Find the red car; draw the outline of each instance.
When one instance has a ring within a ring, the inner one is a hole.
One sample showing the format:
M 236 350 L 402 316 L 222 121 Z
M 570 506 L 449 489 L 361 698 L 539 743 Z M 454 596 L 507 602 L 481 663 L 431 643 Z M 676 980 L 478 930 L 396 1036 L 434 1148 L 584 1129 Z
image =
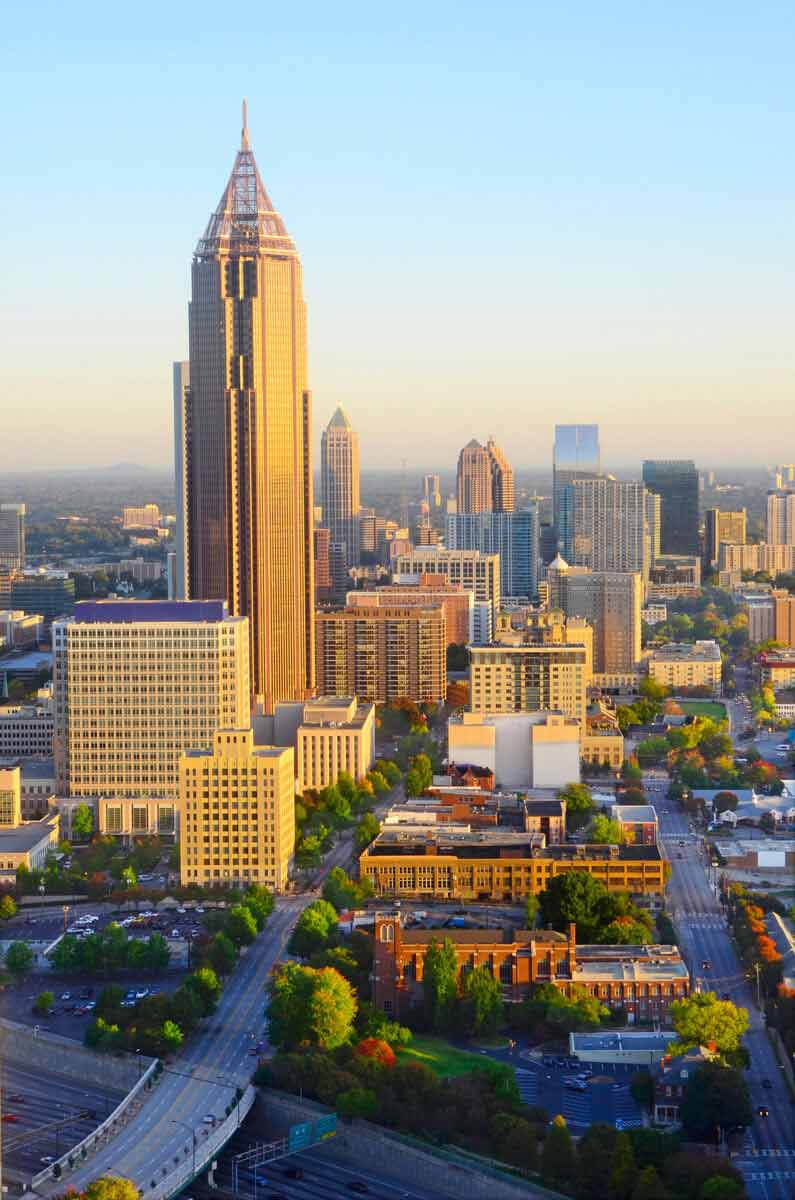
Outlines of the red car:
M 5 1123 L 19 1123 L 20 1119 L 17 1115 L 11 1113 L 7 1113 L 2 1116 L 2 1121 Z

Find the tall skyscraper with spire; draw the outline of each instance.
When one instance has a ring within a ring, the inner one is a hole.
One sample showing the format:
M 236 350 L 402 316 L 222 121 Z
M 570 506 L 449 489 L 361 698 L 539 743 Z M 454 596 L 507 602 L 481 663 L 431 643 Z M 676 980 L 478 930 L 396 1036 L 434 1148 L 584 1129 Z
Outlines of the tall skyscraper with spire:
M 187 520 L 188 589 L 191 598 L 226 599 L 230 613 L 250 617 L 252 687 L 270 712 L 278 701 L 304 699 L 314 685 L 314 616 L 312 527 L 311 398 L 307 386 L 306 320 L 301 265 L 296 248 L 262 183 L 250 145 L 244 101 L 241 143 L 228 183 L 196 249 L 192 267 L 189 382 L 185 398 L 184 467 Z
M 460 451 L 457 470 L 457 513 L 462 514 L 474 514 L 486 512 L 513 512 L 515 505 L 515 488 L 513 471 L 505 456 L 492 437 L 484 447 L 474 438 Z
M 322 435 L 321 442 L 321 472 L 323 523 L 329 529 L 331 543 L 346 547 L 342 555 L 346 569 L 359 563 L 360 470 L 358 437 L 342 407 L 338 406 Z

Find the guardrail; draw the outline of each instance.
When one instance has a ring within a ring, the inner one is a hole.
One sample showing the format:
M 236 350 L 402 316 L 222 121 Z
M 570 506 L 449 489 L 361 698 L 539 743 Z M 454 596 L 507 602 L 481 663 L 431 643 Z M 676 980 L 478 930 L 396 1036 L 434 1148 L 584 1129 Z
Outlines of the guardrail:
M 79 1143 L 31 1179 L 30 1186 L 32 1191 L 48 1179 L 61 1181 L 65 1179 L 69 1170 L 83 1165 L 88 1153 L 105 1135 L 115 1128 L 131 1103 L 142 1091 L 149 1088 L 150 1083 L 157 1070 L 159 1059 L 154 1059 L 138 1081 L 117 1106 L 102 1123 Z

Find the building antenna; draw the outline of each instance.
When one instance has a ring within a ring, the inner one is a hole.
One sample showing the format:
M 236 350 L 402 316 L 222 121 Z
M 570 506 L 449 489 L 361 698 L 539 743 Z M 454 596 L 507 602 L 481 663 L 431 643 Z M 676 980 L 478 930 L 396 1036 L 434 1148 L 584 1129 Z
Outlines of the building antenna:
M 250 150 L 247 122 L 247 100 L 243 97 L 242 106 L 242 120 L 241 143 L 241 150 Z

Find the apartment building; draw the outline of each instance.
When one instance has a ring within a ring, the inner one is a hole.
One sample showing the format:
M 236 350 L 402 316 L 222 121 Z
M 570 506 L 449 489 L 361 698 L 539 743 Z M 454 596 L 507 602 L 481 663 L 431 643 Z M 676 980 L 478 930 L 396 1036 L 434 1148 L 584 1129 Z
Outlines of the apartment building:
M 745 508 L 734 511 L 721 510 L 716 508 L 710 508 L 705 513 L 704 560 L 706 565 L 714 569 L 718 566 L 720 545 L 725 542 L 732 544 L 745 544 L 747 536 L 747 513 Z
M 708 687 L 716 696 L 721 691 L 722 667 L 720 648 L 715 640 L 701 640 L 694 643 L 671 643 L 651 651 L 648 661 L 648 672 L 651 677 L 673 691 L 695 687 Z
M 430 607 L 393 606 L 385 607 L 354 607 L 316 614 L 316 675 L 318 691 L 325 696 L 356 696 L 378 703 L 386 703 L 406 696 L 418 703 L 442 701 L 446 693 L 446 654 L 447 638 L 445 614 L 441 605 Z
M 347 607 L 427 607 L 441 606 L 445 614 L 447 644 L 466 644 L 473 639 L 474 597 L 472 591 L 466 591 L 459 585 L 447 583 L 441 575 L 421 575 L 417 584 L 396 584 L 381 586 L 372 590 L 348 592 L 346 598 Z
M 218 728 L 243 728 L 250 722 L 250 697 L 247 618 L 229 616 L 225 601 L 132 601 L 106 600 L 78 603 L 73 618 L 53 623 L 55 723 L 53 745 L 58 793 L 63 795 L 173 798 L 177 796 L 180 752 L 210 744 Z
M 498 554 L 500 563 L 500 589 L 503 596 L 532 598 L 537 594 L 539 570 L 539 519 L 537 505 L 526 509 L 507 512 L 503 511 L 449 514 L 446 518 L 446 543 L 449 550 L 472 550 L 487 554 Z
M 310 789 L 320 790 L 334 783 L 342 771 L 347 772 L 357 782 L 366 776 L 375 759 L 375 707 L 373 703 L 359 703 L 357 697 L 331 696 L 317 697 L 303 705 L 303 718 L 295 734 L 297 789 L 301 793 Z
M 771 545 L 782 546 L 795 546 L 795 489 L 770 491 L 767 497 L 766 520 L 766 542 Z
M 621 572 L 638 572 L 644 580 L 648 577 L 649 559 L 649 546 L 646 517 L 646 491 L 642 483 L 631 481 L 620 481 L 610 478 L 577 478 L 570 484 L 573 527 L 572 554 L 568 560 L 573 565 L 587 567 L 594 571 Z
M 18 705 L 7 705 L 0 708 L 0 757 L 14 757 L 51 756 L 53 752 L 54 715 L 50 706 Z
M 179 757 L 180 875 L 183 886 L 196 883 L 201 886 L 262 884 L 276 891 L 284 891 L 292 863 L 295 837 L 294 818 L 295 780 L 294 754 L 291 748 L 258 746 L 250 728 L 221 728 L 214 736 L 211 749 L 186 751 Z
M 476 550 L 450 550 L 437 547 L 421 547 L 410 553 L 399 555 L 392 566 L 396 583 L 419 582 L 421 576 L 442 575 L 449 584 L 455 585 L 473 593 L 476 601 L 485 602 L 491 605 L 495 613 L 499 610 L 501 591 L 499 554 L 484 554 Z
M 580 567 L 572 567 L 559 555 L 547 569 L 550 607 L 561 609 L 568 617 L 579 617 L 593 628 L 593 669 L 595 674 L 618 674 L 637 672 L 641 658 L 641 608 L 644 585 L 639 572 L 602 572 Z
M 779 574 L 795 572 L 795 544 L 781 544 L 767 542 L 749 545 L 738 545 L 722 543 L 719 548 L 719 569 L 721 573 L 734 573 L 747 572 L 764 572 L 774 577 Z
M 795 648 L 764 651 L 758 655 L 756 666 L 760 684 L 769 686 L 776 690 L 795 686 Z

